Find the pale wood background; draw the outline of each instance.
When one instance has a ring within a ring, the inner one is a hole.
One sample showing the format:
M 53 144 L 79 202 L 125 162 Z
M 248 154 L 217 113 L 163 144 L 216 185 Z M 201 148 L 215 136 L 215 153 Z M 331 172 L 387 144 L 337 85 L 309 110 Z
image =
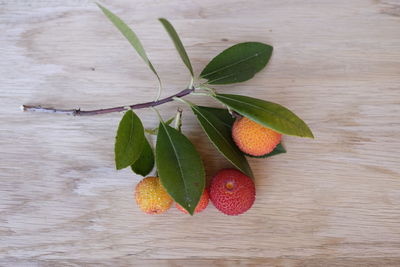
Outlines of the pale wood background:
M 121 114 L 87 117 L 24 113 L 19 110 L 20 104 L 43 104 L 66 108 L 98 108 L 153 100 L 157 82 L 129 45 L 90 0 L 0 0 L 0 262 L 3 266 L 68 266 L 98 264 L 122 266 L 132 264 L 185 266 L 192 260 L 193 265 L 205 265 L 346 266 L 400 266 L 400 0 L 283 1 L 217 1 L 213 0 L 191 1 L 178 0 L 154 1 L 109 0 L 102 2 L 133 26 L 142 40 L 165 85 L 164 97 L 184 88 L 188 81 L 188 74 L 157 18 L 166 16 L 180 33 L 197 73 L 220 51 L 238 42 L 254 40 L 274 44 L 274 55 L 267 68 L 250 81 L 241 84 L 217 87 L 221 92 L 252 95 L 288 106 L 306 121 L 314 131 L 315 140 L 284 137 L 288 153 L 266 160 L 250 160 L 256 176 L 257 199 L 253 208 L 246 214 L 236 217 L 224 216 L 212 206 L 198 216 L 186 216 L 173 208 L 163 216 L 146 216 L 139 211 L 133 199 L 133 188 L 140 179 L 128 170 L 114 171 L 113 148 L 115 132 Z M 218 170 L 229 165 L 209 143 L 190 111 L 184 110 L 184 131 L 196 145 L 204 158 L 209 178 Z M 139 114 L 147 127 L 154 127 L 158 121 L 152 110 L 140 110 Z M 171 103 L 160 108 L 166 118 L 172 115 L 178 105 Z M 202 97 L 190 98 L 198 103 L 219 106 Z

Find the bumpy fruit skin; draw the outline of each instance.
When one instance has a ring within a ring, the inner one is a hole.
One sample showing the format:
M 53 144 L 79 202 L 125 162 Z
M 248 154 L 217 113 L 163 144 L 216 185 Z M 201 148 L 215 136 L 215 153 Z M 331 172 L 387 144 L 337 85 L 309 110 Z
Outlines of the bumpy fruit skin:
M 159 214 L 163 213 L 168 210 L 172 206 L 173 200 L 168 194 L 162 185 L 158 177 L 148 177 L 145 178 L 137 184 L 135 192 L 135 196 L 137 204 L 144 213 L 151 214 Z
M 202 211 L 208 206 L 209 200 L 209 194 L 207 189 L 205 189 L 195 210 L 194 213 L 198 213 Z M 185 213 L 188 214 L 188 213 L 182 206 L 177 203 L 176 204 L 176 208 Z
M 247 154 L 254 156 L 262 156 L 272 152 L 275 148 L 281 141 L 281 134 L 274 131 L 245 117 L 237 119 L 233 125 L 232 130 L 232 135 L 233 139 L 240 150 Z
M 216 208 L 226 215 L 239 215 L 251 208 L 255 200 L 255 186 L 253 181 L 247 176 L 241 172 L 235 169 L 223 169 L 217 173 L 211 181 L 210 192 L 210 199 Z

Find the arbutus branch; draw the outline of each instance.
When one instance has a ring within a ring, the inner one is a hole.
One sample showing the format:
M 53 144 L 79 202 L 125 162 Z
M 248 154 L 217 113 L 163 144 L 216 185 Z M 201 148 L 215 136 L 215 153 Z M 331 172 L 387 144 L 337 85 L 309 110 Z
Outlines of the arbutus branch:
M 35 112 L 50 113 L 63 114 L 75 116 L 90 116 L 110 113 L 115 112 L 120 112 L 124 111 L 128 109 L 139 109 L 153 107 L 169 102 L 173 101 L 175 97 L 179 98 L 187 95 L 195 91 L 195 87 L 191 88 L 188 88 L 168 97 L 161 99 L 157 101 L 153 101 L 142 103 L 135 104 L 127 106 L 122 106 L 103 109 L 90 110 L 72 109 L 67 109 L 47 108 L 40 105 L 22 105 L 21 108 L 24 111 Z

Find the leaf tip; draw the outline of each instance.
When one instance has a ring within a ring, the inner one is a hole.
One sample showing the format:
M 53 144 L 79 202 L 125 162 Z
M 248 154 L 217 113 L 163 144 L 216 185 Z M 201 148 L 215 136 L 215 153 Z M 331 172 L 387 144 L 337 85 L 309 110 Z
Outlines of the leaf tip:
M 306 135 L 304 136 L 311 139 L 315 139 L 314 135 L 311 130 L 311 128 L 310 130 L 307 126 L 308 131 Z
M 103 10 L 104 8 L 100 3 L 96 2 L 95 3 L 99 8 Z

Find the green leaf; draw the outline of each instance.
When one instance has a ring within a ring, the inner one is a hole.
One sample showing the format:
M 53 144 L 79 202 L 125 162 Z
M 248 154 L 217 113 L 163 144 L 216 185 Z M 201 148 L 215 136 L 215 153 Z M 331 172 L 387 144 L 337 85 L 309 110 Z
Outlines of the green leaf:
M 272 55 L 273 47 L 269 45 L 257 42 L 246 42 L 237 44 L 225 50 L 214 58 L 209 63 L 202 71 L 200 77 L 208 80 L 208 84 L 228 84 L 242 82 L 251 79 L 254 75 L 265 67 Z
M 116 138 L 115 149 L 115 158 L 116 168 L 119 170 L 127 167 L 133 164 L 140 156 L 142 152 L 144 144 L 145 139 L 143 126 L 139 118 L 132 110 L 128 110 L 124 115 L 119 124 Z
M 176 202 L 193 215 L 195 209 L 205 188 L 205 173 L 202 161 L 197 151 L 189 139 L 177 130 L 167 125 L 163 122 L 160 122 L 156 148 L 156 164 L 159 176 L 162 184 L 166 190 Z
M 152 170 L 154 166 L 154 154 L 152 148 L 149 143 L 147 139 L 145 137 L 144 142 L 144 146 L 141 154 L 139 158 L 134 163 L 131 167 L 132 171 L 136 173 L 137 174 L 144 176 L 148 175 Z
M 222 112 L 211 108 L 192 105 L 192 109 L 198 120 L 201 126 L 207 135 L 210 140 L 220 153 L 236 167 L 248 176 L 253 177 L 251 169 L 246 159 L 243 154 L 238 148 L 232 139 L 231 134 L 231 128 L 224 123 L 215 113 L 217 113 L 222 116 Z M 228 117 L 231 115 L 226 110 L 227 116 L 225 113 L 224 117 Z
M 261 156 L 255 156 L 247 154 L 245 155 L 253 158 L 266 158 L 283 153 L 285 153 L 287 152 L 285 148 L 283 147 L 282 143 L 279 143 L 272 152 L 269 153 Z
M 214 97 L 221 102 L 240 114 L 254 121 L 283 134 L 295 136 L 314 138 L 313 134 L 305 122 L 292 112 L 286 108 L 278 104 L 255 98 L 240 95 L 226 94 L 216 94 Z
M 194 76 L 193 69 L 190 60 L 182 43 L 176 31 L 172 25 L 168 20 L 164 18 L 160 18 L 159 20 L 163 25 L 165 29 L 168 33 L 174 44 L 176 49 L 178 52 L 183 62 L 189 70 L 192 77 Z
M 230 128 L 231 128 L 236 119 L 236 118 L 231 115 L 228 111 L 227 109 L 218 108 L 202 106 L 198 106 L 199 108 L 213 114 L 215 116 L 219 119 L 221 123 Z
M 161 87 L 161 82 L 160 78 L 152 64 L 148 58 L 146 53 L 138 37 L 137 36 L 129 26 L 119 17 L 103 6 L 97 3 L 96 3 L 98 6 L 109 19 L 118 29 L 126 38 L 140 56 L 156 76 Z

